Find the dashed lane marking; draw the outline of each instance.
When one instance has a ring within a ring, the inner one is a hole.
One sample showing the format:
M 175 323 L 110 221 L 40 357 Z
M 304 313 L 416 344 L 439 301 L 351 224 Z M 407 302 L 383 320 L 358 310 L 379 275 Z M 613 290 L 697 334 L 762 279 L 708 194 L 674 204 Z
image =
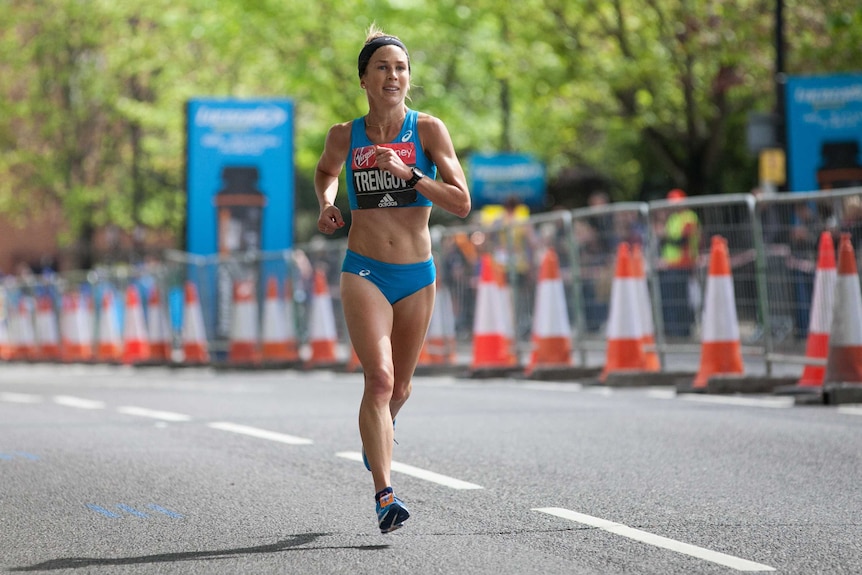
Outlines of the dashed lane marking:
M 536 508 L 532 510 L 544 513 L 593 527 L 631 539 L 662 548 L 708 561 L 740 571 L 752 572 L 775 571 L 773 567 L 744 559 L 653 534 L 618 523 L 561 508 L 551 507 L 547 508 Z
M 98 409 L 102 409 L 105 407 L 105 403 L 101 401 L 91 400 L 71 396 L 60 395 L 52 397 L 55 404 L 83 409 L 89 409 L 93 410 Z
M 0 401 L 15 403 L 30 404 L 41 403 L 43 399 L 39 395 L 19 393 L 5 392 L 0 393 Z
M 448 487 L 461 490 L 474 489 L 484 489 L 479 485 L 454 478 L 431 471 L 405 464 L 393 461 L 391 464 L 391 471 L 401 473 Z M 337 452 L 336 456 L 358 462 L 362 462 L 362 454 L 358 452 Z
M 696 402 L 742 406 L 770 408 L 789 408 L 794 406 L 796 400 L 792 397 L 762 398 L 750 398 L 734 396 L 718 396 L 682 394 L 678 397 L 683 400 Z
M 579 383 L 562 383 L 546 382 L 544 383 L 527 383 L 522 386 L 528 390 L 544 391 L 579 392 L 583 390 L 583 385 Z
M 117 407 L 118 412 L 123 414 L 135 416 L 145 417 L 167 421 L 176 422 L 184 422 L 191 421 L 191 416 L 179 413 L 165 411 L 153 410 L 145 408 L 130 406 Z
M 854 404 L 852 405 L 847 405 L 838 407 L 837 410 L 839 413 L 851 415 L 855 415 L 862 416 L 862 404 Z
M 238 424 L 227 422 L 211 422 L 206 425 L 211 428 L 269 440 L 294 445 L 309 445 L 313 443 L 313 440 L 270 431 Z

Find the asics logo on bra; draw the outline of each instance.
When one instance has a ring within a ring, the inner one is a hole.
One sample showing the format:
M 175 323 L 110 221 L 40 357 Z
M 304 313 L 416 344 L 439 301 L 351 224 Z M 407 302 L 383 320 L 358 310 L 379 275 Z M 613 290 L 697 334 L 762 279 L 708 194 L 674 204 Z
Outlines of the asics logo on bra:
M 408 130 L 402 135 L 401 140 L 403 142 L 407 142 L 411 139 L 413 135 L 412 130 Z
M 394 207 L 398 205 L 394 198 L 389 194 L 387 193 L 380 201 L 378 204 L 378 207 Z

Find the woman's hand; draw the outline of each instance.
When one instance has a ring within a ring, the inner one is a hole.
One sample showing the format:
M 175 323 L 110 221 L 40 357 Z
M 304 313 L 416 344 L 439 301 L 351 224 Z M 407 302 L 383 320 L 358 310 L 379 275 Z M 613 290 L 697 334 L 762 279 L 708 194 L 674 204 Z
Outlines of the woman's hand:
M 330 204 L 326 206 L 321 210 L 318 221 L 318 230 L 323 233 L 327 234 L 331 234 L 345 225 L 341 212 L 336 206 Z
M 376 164 L 378 168 L 387 172 L 396 177 L 407 180 L 412 176 L 412 171 L 403 161 L 395 150 L 384 146 L 376 145 L 374 151 Z

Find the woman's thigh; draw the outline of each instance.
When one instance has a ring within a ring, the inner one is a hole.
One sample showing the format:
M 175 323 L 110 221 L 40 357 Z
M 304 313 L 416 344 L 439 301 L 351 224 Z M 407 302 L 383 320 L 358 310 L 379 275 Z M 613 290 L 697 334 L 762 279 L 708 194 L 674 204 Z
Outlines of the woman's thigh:
M 392 371 L 392 352 L 393 308 L 377 287 L 366 279 L 351 273 L 343 273 L 341 277 L 341 295 L 343 312 L 351 343 L 366 373 L 381 369 Z

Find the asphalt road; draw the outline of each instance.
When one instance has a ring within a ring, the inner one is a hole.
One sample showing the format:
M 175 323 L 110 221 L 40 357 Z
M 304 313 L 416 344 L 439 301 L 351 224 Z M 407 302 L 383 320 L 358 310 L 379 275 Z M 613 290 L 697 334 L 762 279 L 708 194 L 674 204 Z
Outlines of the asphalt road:
M 215 372 L 204 369 L 138 369 L 98 366 L 4 365 L 0 375 L 0 572 L 90 573 L 299 574 L 722 574 L 746 571 L 804 574 L 862 573 L 862 406 L 793 406 L 791 397 L 679 396 L 667 388 L 610 389 L 569 383 L 417 377 L 413 394 L 398 419 L 393 486 L 413 514 L 403 529 L 385 536 L 377 531 L 370 475 L 357 460 L 360 448 L 355 416 L 362 387 L 360 375 L 325 372 Z

